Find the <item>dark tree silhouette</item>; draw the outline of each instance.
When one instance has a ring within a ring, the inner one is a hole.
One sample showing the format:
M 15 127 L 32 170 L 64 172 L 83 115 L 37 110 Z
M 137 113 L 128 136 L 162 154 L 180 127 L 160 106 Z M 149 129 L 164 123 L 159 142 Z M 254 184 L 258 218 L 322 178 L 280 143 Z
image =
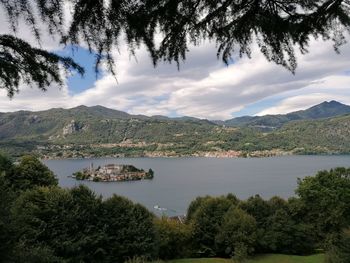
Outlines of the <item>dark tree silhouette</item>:
M 189 50 L 189 44 L 199 45 L 203 40 L 211 40 L 217 43 L 217 56 L 228 64 L 234 51 L 238 51 L 241 56 L 246 55 L 250 58 L 252 42 L 256 42 L 267 59 L 281 65 L 294 73 L 297 66 L 295 51 L 298 47 L 305 54 L 311 37 L 319 37 L 326 40 L 333 40 L 336 52 L 345 41 L 345 35 L 350 29 L 350 0 L 221 0 L 217 1 L 207 0 L 90 0 L 0 0 L 0 7 L 4 8 L 9 20 L 11 28 L 16 31 L 19 19 L 24 19 L 39 42 L 41 33 L 38 27 L 39 22 L 45 24 L 50 34 L 59 36 L 63 45 L 78 45 L 83 43 L 96 55 L 95 68 L 97 72 L 101 61 L 106 61 L 110 71 L 114 73 L 114 61 L 110 51 L 117 46 L 120 35 L 124 37 L 132 55 L 142 42 L 147 48 L 155 66 L 160 61 L 179 63 L 186 58 L 186 54 Z M 84 70 L 69 58 L 64 58 L 43 50 L 34 48 L 18 38 L 0 34 L 0 87 L 7 89 L 9 96 L 13 96 L 22 81 L 36 84 L 43 90 L 53 82 L 61 83 L 60 63 L 68 70 L 76 70 L 82 74 Z M 69 8 L 73 18 L 67 22 L 64 15 L 65 8 Z M 155 34 L 160 34 L 162 38 L 161 43 L 156 43 Z

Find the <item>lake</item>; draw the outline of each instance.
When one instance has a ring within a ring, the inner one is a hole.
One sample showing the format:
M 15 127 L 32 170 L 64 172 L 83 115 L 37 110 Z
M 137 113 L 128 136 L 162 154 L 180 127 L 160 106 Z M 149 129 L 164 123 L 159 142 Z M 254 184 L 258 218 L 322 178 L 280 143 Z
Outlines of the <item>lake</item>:
M 47 160 L 43 162 L 58 176 L 60 187 L 73 187 L 82 183 L 104 197 L 108 197 L 114 194 L 122 195 L 145 206 L 151 211 L 157 214 L 164 213 L 168 215 L 176 215 L 185 214 L 188 206 L 192 200 L 199 196 L 211 195 L 216 196 L 233 193 L 241 199 L 245 199 L 252 195 L 259 194 L 266 199 L 276 195 L 287 198 L 294 195 L 294 191 L 297 185 L 297 178 L 302 178 L 308 175 L 314 175 L 317 171 L 341 166 L 350 167 L 350 156 L 286 156 L 282 157 L 256 158 L 138 158 L 115 158 L 68 160 Z M 155 173 L 154 180 L 149 180 L 126 182 L 100 182 L 78 181 L 68 176 L 77 171 L 88 167 L 92 162 L 94 167 L 111 163 L 128 164 L 147 170 L 151 168 Z M 153 207 L 157 206 L 168 209 L 163 213 Z

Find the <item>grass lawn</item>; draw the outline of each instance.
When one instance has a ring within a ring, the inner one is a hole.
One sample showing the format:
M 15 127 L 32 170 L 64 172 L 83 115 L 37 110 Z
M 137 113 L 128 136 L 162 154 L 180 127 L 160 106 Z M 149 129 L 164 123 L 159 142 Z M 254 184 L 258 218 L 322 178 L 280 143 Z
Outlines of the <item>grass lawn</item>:
M 183 259 L 167 261 L 165 262 L 170 263 L 204 263 L 232 263 L 233 261 L 231 260 L 215 258 L 211 258 L 205 259 L 207 258 L 202 258 L 200 259 Z
M 315 255 L 309 256 L 295 256 L 283 255 L 279 255 L 273 254 L 275 255 L 266 255 L 254 257 L 254 258 L 246 261 L 246 263 L 323 263 L 324 261 L 324 255 L 322 254 Z M 231 263 L 234 261 L 227 259 L 219 259 L 213 258 L 211 259 L 184 259 L 168 261 L 170 263 L 224 263 Z

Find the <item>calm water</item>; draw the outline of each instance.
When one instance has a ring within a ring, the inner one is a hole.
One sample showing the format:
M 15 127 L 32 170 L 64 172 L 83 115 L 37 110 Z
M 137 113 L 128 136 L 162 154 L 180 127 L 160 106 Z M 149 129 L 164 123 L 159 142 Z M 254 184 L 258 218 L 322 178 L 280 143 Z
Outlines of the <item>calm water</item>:
M 265 198 L 277 195 L 284 197 L 289 197 L 293 195 L 297 184 L 297 177 L 302 178 L 308 175 L 313 175 L 316 171 L 341 166 L 350 167 L 350 156 L 289 156 L 287 157 L 222 159 L 212 158 L 118 158 L 71 160 L 49 160 L 45 162 L 48 167 L 55 172 L 59 179 L 59 184 L 63 187 L 70 187 L 80 184 L 85 184 L 99 194 L 108 197 L 114 194 L 125 196 L 134 201 L 142 204 L 152 211 L 159 214 L 160 212 L 154 209 L 155 205 L 168 209 L 167 215 L 184 214 L 190 202 L 197 196 L 212 195 L 216 196 L 229 193 L 233 193 L 240 198 L 244 199 L 252 195 L 259 194 Z M 147 169 L 152 168 L 155 173 L 154 179 L 134 182 L 120 182 L 100 183 L 81 181 L 66 177 L 76 171 L 89 166 L 92 161 L 94 166 L 103 165 L 110 163 L 131 164 L 139 168 Z

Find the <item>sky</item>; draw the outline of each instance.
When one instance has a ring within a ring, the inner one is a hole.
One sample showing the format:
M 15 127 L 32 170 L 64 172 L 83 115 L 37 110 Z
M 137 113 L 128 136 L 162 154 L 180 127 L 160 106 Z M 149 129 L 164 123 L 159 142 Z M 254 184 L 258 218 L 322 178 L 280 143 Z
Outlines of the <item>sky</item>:
M 112 50 L 116 61 L 116 77 L 104 70 L 97 77 L 93 68 L 94 55 L 89 53 L 84 47 L 64 47 L 59 45 L 57 40 L 47 35 L 43 29 L 41 47 L 62 55 L 68 55 L 85 67 L 86 73 L 83 78 L 76 74 L 69 75 L 62 87 L 52 86 L 45 93 L 34 87 L 22 85 L 19 93 L 9 100 L 5 90 L 0 88 L 0 112 L 8 112 L 22 110 L 36 111 L 59 107 L 70 108 L 82 105 L 91 106 L 100 105 L 134 114 L 177 116 L 190 116 L 209 119 L 226 119 L 246 115 L 282 114 L 307 108 L 324 101 L 336 100 L 350 105 L 350 43 L 342 46 L 338 55 L 334 50 L 332 43 L 319 40 L 312 40 L 309 47 L 309 53 L 305 55 L 298 54 L 298 67 L 295 75 L 284 68 L 267 61 L 254 45 L 252 58 L 234 56 L 232 63 L 228 66 L 216 57 L 216 48 L 214 43 L 206 42 L 196 47 L 191 47 L 186 59 L 177 70 L 176 64 L 161 63 L 155 69 L 144 45 L 137 51 L 135 57 L 129 55 L 128 49 L 122 40 L 118 50 Z M 34 45 L 38 45 L 27 26 L 20 22 L 17 35 Z M 0 8 L 0 33 L 10 33 L 6 19 Z

